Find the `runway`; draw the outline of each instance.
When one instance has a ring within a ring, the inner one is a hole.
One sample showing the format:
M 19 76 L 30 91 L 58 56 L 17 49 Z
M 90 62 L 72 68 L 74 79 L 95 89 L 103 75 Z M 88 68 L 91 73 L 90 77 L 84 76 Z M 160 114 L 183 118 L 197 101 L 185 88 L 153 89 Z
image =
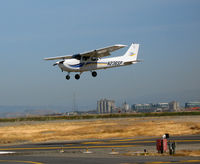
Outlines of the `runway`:
M 0 146 L 0 152 L 15 152 L 15 154 L 0 154 L 0 163 L 9 163 L 16 164 L 23 163 L 21 164 L 29 163 L 38 164 L 51 163 L 49 164 L 58 163 L 75 163 L 73 164 L 82 163 L 90 164 L 109 163 L 129 164 L 136 163 L 200 163 L 200 157 L 178 156 L 171 156 L 167 155 L 159 156 L 137 155 L 143 153 L 145 148 L 149 152 L 156 153 L 156 139 L 159 138 L 151 137 L 140 137 L 138 138 L 109 139 L 105 140 L 95 140 L 73 141 L 57 142 L 45 143 L 29 144 L 6 146 Z M 177 150 L 195 149 L 198 150 L 200 149 L 200 135 L 195 135 L 191 136 L 187 136 L 171 137 L 169 138 L 177 143 Z

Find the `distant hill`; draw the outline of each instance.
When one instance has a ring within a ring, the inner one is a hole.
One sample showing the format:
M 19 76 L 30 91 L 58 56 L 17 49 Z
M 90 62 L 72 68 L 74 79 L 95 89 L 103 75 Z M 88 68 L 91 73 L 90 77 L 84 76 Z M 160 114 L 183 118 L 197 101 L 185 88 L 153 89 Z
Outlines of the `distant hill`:
M 72 110 L 65 106 L 0 106 L 0 118 L 15 117 L 19 117 L 33 115 L 43 115 L 59 113 L 65 113 Z

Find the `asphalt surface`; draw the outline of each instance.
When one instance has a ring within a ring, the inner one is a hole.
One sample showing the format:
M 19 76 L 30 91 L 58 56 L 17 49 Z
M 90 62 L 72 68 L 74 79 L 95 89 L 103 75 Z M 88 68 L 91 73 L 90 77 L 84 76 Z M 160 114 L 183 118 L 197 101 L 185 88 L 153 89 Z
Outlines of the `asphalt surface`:
M 97 140 L 72 141 L 47 143 L 27 144 L 20 145 L 0 146 L 0 163 L 23 164 L 31 163 L 34 164 L 42 164 L 46 163 L 53 164 L 59 163 L 60 164 L 67 164 L 65 163 L 73 164 L 86 163 L 84 164 L 116 163 L 122 164 L 145 163 L 196 163 L 200 163 L 200 157 L 178 156 L 169 156 L 168 154 L 152 156 L 153 155 L 144 155 L 144 148 L 149 152 L 157 154 L 156 147 L 156 137 L 147 138 L 141 137 L 143 138 L 131 138 L 119 139 Z M 170 140 L 177 142 L 177 150 L 200 150 L 200 135 L 194 135 L 192 136 L 188 136 L 170 137 Z M 7 152 L 11 154 L 2 154 Z

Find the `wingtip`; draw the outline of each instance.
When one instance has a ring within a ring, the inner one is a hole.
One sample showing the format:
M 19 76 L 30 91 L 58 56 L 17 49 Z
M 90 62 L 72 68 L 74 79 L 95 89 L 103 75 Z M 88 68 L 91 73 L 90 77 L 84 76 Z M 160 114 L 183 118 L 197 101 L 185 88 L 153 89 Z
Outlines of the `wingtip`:
M 116 44 L 115 46 L 124 47 L 128 46 L 126 45 L 120 44 Z

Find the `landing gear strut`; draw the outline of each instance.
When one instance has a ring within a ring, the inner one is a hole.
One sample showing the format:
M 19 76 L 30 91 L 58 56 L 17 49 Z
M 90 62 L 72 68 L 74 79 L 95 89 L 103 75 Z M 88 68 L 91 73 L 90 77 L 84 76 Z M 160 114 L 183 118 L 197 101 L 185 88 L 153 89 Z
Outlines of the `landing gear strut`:
M 80 79 L 80 75 L 78 74 L 76 74 L 75 77 L 76 80 Z
M 93 77 L 96 77 L 97 76 L 97 72 L 95 71 L 93 71 L 92 74 Z
M 70 72 L 68 72 L 67 76 L 66 74 L 66 79 L 69 80 L 70 78 Z

